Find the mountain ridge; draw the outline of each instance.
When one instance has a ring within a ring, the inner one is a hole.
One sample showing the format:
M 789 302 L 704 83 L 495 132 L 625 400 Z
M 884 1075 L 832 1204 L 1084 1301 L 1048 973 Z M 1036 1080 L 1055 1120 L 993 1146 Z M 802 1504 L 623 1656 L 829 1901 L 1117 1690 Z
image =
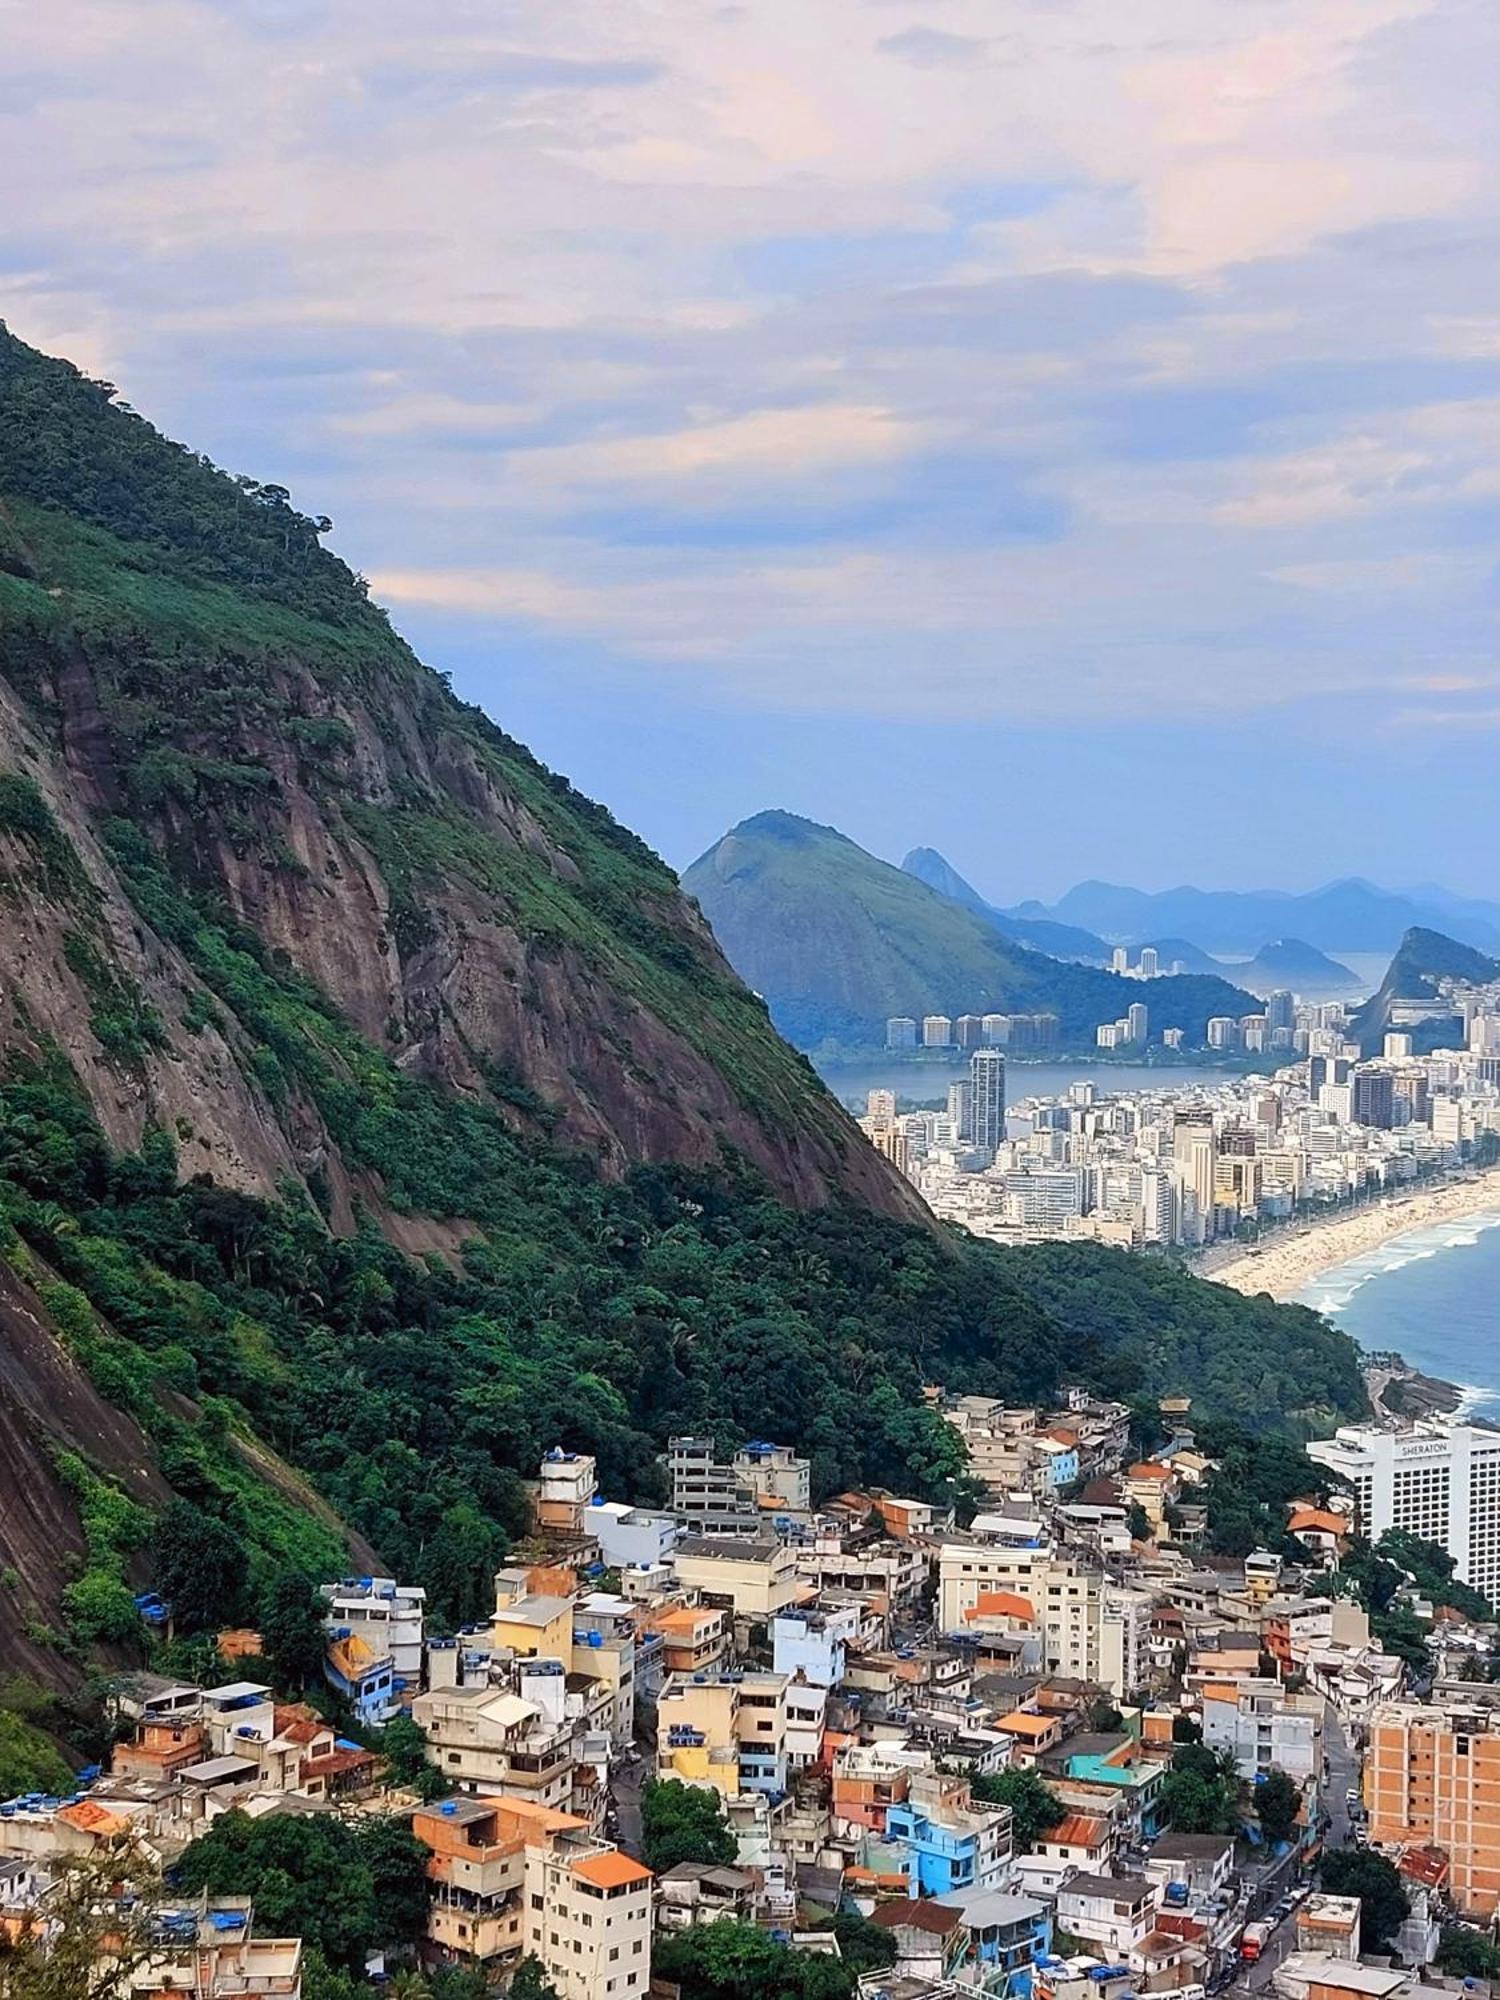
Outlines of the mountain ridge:
M 827 1039 L 864 1047 L 880 1042 L 889 1016 L 991 1011 L 1058 1012 L 1064 1042 L 1091 1043 L 1098 1022 L 1118 1018 L 1136 1000 L 1153 1008 L 1153 1028 L 1181 1025 L 1198 1042 L 1209 1015 L 1253 1011 L 1254 997 L 1218 978 L 1140 981 L 1047 957 L 1002 936 L 981 912 L 943 896 L 916 877 L 869 854 L 836 830 L 785 812 L 758 813 L 729 831 L 683 874 L 683 886 L 697 899 L 732 963 L 767 1001 L 777 1025 L 799 1046 L 816 1047 Z
M 1103 965 L 1108 963 L 1110 948 L 1103 939 L 1082 928 L 1041 919 L 1025 919 L 1010 915 L 985 901 L 935 848 L 919 848 L 911 850 L 900 863 L 902 869 L 949 899 L 963 904 L 989 920 L 1004 936 L 1050 956 Z
M 1439 980 L 1454 979 L 1473 984 L 1488 984 L 1500 978 L 1500 961 L 1445 935 L 1421 926 L 1407 931 L 1379 988 L 1351 1018 L 1348 1031 L 1367 1057 L 1381 1054 L 1385 1034 L 1391 1029 L 1395 1001 L 1440 1001 Z M 1453 1045 L 1456 1016 L 1438 1016 L 1431 1024 L 1417 1022 L 1408 1029 L 1419 1052 L 1435 1047 Z
M 1352 876 L 1307 893 L 1272 891 L 1208 891 L 1185 885 L 1155 893 L 1095 880 L 1078 883 L 1051 906 L 1030 899 L 1006 912 L 1017 917 L 1053 919 L 1081 925 L 1116 943 L 1147 943 L 1153 934 L 1179 935 L 1219 957 L 1252 952 L 1266 939 L 1291 936 L 1331 953 L 1395 950 L 1407 928 L 1442 928 L 1442 909 L 1425 909 L 1408 897 Z M 1465 941 L 1479 949 L 1500 950 L 1500 908 L 1444 895 L 1443 902 L 1459 909 Z

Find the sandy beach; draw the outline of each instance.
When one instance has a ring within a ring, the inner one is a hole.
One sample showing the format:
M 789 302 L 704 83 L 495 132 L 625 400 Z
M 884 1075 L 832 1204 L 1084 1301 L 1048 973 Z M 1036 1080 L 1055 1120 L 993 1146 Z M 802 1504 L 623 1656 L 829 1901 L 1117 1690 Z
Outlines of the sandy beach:
M 1323 1272 L 1377 1247 L 1400 1234 L 1492 1210 L 1500 1214 L 1500 1168 L 1493 1168 L 1472 1178 L 1449 1182 L 1414 1193 L 1400 1194 L 1334 1220 L 1312 1222 L 1269 1237 L 1255 1256 L 1236 1252 L 1220 1263 L 1207 1258 L 1197 1264 L 1199 1275 L 1247 1294 L 1266 1292 L 1279 1301 L 1291 1298 Z

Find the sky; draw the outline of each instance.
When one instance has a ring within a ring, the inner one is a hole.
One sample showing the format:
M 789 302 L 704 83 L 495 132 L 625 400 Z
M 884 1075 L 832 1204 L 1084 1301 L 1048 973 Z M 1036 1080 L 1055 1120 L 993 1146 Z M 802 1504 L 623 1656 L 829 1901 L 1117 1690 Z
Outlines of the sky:
M 1500 517 L 1500 233 L 1494 93 L 1500 12 L 1485 0 L 619 0 L 425 0 L 0 0 L 0 313 L 16 333 L 113 381 L 151 419 L 229 468 L 287 483 L 434 666 L 682 867 L 739 817 L 776 805 L 831 823 L 887 857 L 931 843 L 995 899 L 1052 898 L 1077 879 L 1301 889 L 1344 874 L 1493 894 L 1500 843 L 1495 575 Z

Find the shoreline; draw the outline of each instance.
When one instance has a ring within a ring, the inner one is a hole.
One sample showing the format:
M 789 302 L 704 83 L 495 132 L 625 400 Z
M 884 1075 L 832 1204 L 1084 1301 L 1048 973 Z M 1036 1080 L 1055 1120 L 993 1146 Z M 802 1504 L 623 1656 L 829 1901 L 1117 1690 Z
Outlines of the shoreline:
M 1271 1236 L 1256 1255 L 1248 1255 L 1237 1246 L 1226 1246 L 1222 1261 L 1211 1252 L 1191 1265 L 1197 1275 L 1250 1296 L 1264 1291 L 1279 1302 L 1289 1301 L 1317 1277 L 1406 1233 L 1492 1211 L 1500 1216 L 1500 1166 L 1461 1180 L 1448 1181 L 1408 1194 L 1398 1194 L 1332 1220 L 1313 1221 Z

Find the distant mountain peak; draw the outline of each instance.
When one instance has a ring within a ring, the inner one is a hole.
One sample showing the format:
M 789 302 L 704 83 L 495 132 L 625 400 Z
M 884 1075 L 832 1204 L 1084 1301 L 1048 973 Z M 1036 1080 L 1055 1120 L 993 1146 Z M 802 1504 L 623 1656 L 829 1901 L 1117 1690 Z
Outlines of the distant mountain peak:
M 1165 979 L 1145 987 L 1074 959 L 1103 945 L 1088 933 L 1044 920 L 1024 925 L 988 907 L 935 850 L 914 851 L 928 878 L 880 860 L 846 837 L 785 814 L 757 815 L 736 827 L 687 870 L 682 884 L 697 900 L 733 965 L 766 1001 L 779 1028 L 806 1049 L 833 1040 L 854 1048 L 879 1044 L 890 1016 L 997 1011 L 1057 1014 L 1065 1046 L 1092 1046 L 1098 1022 L 1117 1019 L 1135 1001 L 1147 997 L 1156 1029 L 1182 1025 L 1197 1042 L 1209 1014 L 1248 1012 L 1252 998 L 1222 978 Z M 947 893 L 931 876 L 956 883 L 968 896 Z M 1042 936 L 1058 941 L 1053 952 L 1040 947 Z

